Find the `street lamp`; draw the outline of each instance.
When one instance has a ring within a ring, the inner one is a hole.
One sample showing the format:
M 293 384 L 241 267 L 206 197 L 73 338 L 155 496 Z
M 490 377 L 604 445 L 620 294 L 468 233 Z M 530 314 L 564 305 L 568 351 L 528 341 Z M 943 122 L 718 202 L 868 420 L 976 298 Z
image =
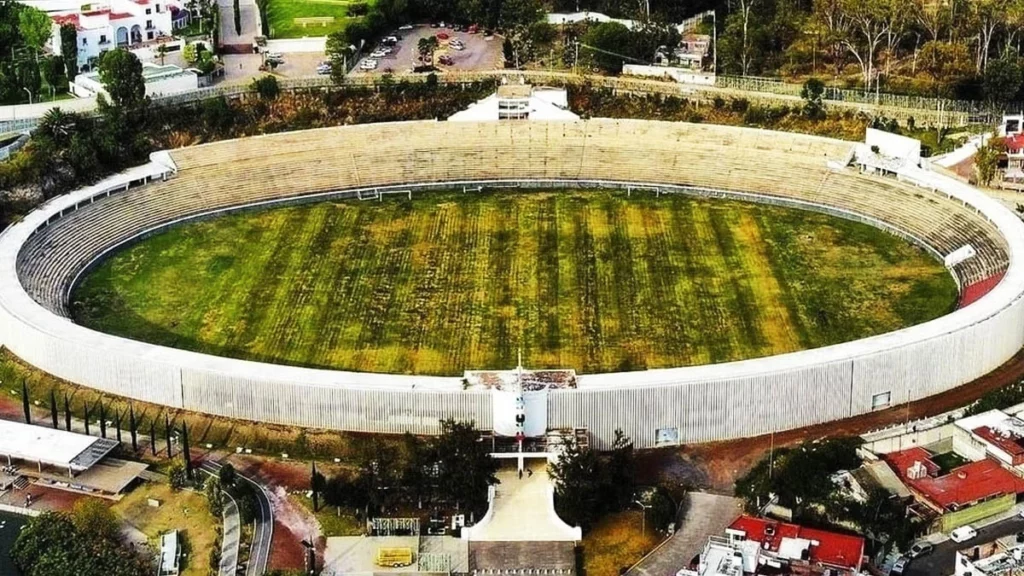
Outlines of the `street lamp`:
M 29 102 L 30 106 L 33 102 L 32 101 L 32 93 L 27 87 L 23 87 L 23 89 L 28 94 L 29 100 Z
M 633 503 L 639 506 L 642 510 L 642 535 L 646 534 L 645 533 L 645 518 L 647 509 L 652 507 L 644 504 L 638 500 L 634 500 Z

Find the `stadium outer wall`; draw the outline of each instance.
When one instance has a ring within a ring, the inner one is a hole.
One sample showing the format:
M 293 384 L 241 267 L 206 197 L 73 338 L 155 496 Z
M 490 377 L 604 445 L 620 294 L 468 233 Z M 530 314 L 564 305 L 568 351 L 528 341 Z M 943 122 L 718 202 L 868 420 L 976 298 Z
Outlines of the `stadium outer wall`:
M 888 393 L 889 406 L 939 393 L 985 375 L 1010 358 L 1024 343 L 1024 268 L 1024 224 L 1015 215 L 979 191 L 946 176 L 915 168 L 901 171 L 900 178 L 961 201 L 995 226 L 1005 241 L 1009 264 L 1001 282 L 976 302 L 931 322 L 854 342 L 771 357 L 715 365 L 581 376 L 576 390 L 550 390 L 532 401 L 549 428 L 578 427 L 589 429 L 596 446 L 606 447 L 619 427 L 640 447 L 745 437 L 826 422 L 872 411 L 874 398 Z M 473 419 L 484 430 L 494 425 L 497 391 L 464 390 L 461 379 L 343 372 L 264 364 L 166 348 L 93 332 L 40 305 L 27 292 L 18 275 L 18 255 L 37 230 L 76 209 L 104 210 L 106 193 L 128 194 L 160 185 L 173 192 L 178 179 L 191 170 L 208 169 L 211 164 L 189 167 L 201 148 L 202 155 L 227 152 L 225 162 L 243 162 L 246 147 L 263 151 L 262 164 L 273 163 L 275 136 L 198 146 L 191 160 L 187 153 L 156 154 L 154 163 L 95 186 L 53 199 L 4 232 L 0 240 L 0 336 L 2 343 L 23 360 L 58 377 L 115 395 L 228 417 L 310 427 L 386 433 L 435 433 L 441 418 Z M 552 176 L 582 180 L 608 181 L 607 163 L 651 149 L 651 162 L 674 150 L 681 157 L 701 147 L 701 141 L 654 141 L 651 132 L 683 129 L 667 123 L 592 121 L 536 127 L 491 124 L 478 130 L 499 132 L 514 148 L 522 130 L 549 130 L 543 139 L 551 148 L 536 154 L 522 154 L 508 164 L 496 159 L 487 176 L 509 182 L 539 180 Z M 429 148 L 412 147 L 392 160 L 401 183 L 451 187 L 454 178 L 437 178 L 438 164 L 451 162 L 445 155 L 445 123 L 422 122 L 329 129 L 283 135 L 310 151 L 324 135 L 359 141 L 401 133 L 414 135 Z M 799 177 L 810 150 L 823 146 L 838 149 L 852 145 L 819 138 L 728 127 L 701 127 L 705 134 L 730 142 L 785 142 L 774 161 L 792 156 L 792 177 Z M 554 135 L 582 129 L 585 141 L 573 174 L 536 169 L 531 163 L 567 153 Z M 196 218 L 254 202 L 237 202 L 214 209 L 167 218 L 161 223 Z M 327 193 L 376 184 L 336 177 Z M 128 182 L 169 176 L 166 181 L 123 192 Z M 300 173 L 288 176 L 303 183 L 302 165 L 281 151 L 283 163 Z M 653 185 L 702 184 L 681 178 L 676 183 L 659 172 Z M 153 231 L 144 227 L 119 240 L 124 242 Z M 639 172 L 621 180 L 637 182 L 655 174 Z M 603 131 L 614 137 L 591 142 L 585 139 Z M 278 201 L 302 201 L 298 194 L 282 194 Z M 842 212 L 842 206 L 830 206 L 825 211 Z M 398 185 L 382 177 L 381 186 Z M 88 255 L 91 263 L 103 250 Z M 451 146 L 453 156 L 464 149 Z

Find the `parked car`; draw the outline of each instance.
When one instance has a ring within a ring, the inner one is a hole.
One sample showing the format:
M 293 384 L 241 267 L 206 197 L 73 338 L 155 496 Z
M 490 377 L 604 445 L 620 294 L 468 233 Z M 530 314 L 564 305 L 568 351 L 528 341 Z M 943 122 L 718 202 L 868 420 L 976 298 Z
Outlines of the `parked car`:
M 473 24 L 468 27 L 467 32 L 470 34 L 476 34 L 479 32 L 479 28 L 477 24 Z
M 382 44 L 389 46 L 393 46 L 397 44 L 401 39 L 400 37 L 395 35 L 385 37 L 382 41 Z
M 464 43 L 458 38 L 454 38 L 449 41 L 449 46 L 455 49 L 460 50 L 464 49 L 465 47 Z
M 919 542 L 912 545 L 906 555 L 911 559 L 915 559 L 928 554 L 934 551 L 934 545 L 928 542 Z
M 370 54 L 371 58 L 378 59 L 387 56 L 390 52 L 388 49 L 379 48 Z
M 407 30 L 411 30 L 415 27 L 414 26 L 410 24 L 406 24 L 399 27 L 398 30 L 402 30 L 403 31 Z
M 444 65 L 450 66 L 454 64 L 453 59 L 447 55 L 443 55 L 438 58 L 438 63 Z
M 905 557 L 900 557 L 894 564 L 892 568 L 889 573 L 890 576 L 902 576 L 909 562 L 909 558 Z
M 440 32 L 436 34 L 436 38 L 439 40 L 446 40 L 450 38 L 449 34 L 445 32 Z
M 281 53 L 277 52 L 266 52 L 264 57 L 268 60 L 274 59 L 275 60 L 281 60 L 283 59 L 283 55 Z
M 375 70 L 378 65 L 378 61 L 374 59 L 365 59 L 360 65 L 360 70 Z
M 973 527 L 968 525 L 957 528 L 950 533 L 950 539 L 958 543 L 962 543 L 972 539 L 977 536 L 977 530 Z
M 325 62 L 318 65 L 316 69 L 318 75 L 329 75 L 332 71 L 332 67 L 330 63 Z

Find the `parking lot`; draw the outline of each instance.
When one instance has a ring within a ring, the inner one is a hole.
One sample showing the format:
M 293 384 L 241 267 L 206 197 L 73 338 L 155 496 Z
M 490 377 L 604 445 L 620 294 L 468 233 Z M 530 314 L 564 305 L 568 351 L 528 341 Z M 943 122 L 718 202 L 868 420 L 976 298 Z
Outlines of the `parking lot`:
M 443 55 L 451 58 L 451 65 L 436 64 L 439 70 L 458 70 L 463 71 L 499 69 L 503 67 L 502 40 L 497 35 L 486 39 L 483 33 L 471 34 L 465 31 L 455 32 L 450 27 L 440 28 L 433 28 L 428 25 L 420 25 L 411 29 L 392 32 L 401 39 L 391 53 L 379 58 L 377 69 L 369 71 L 361 70 L 359 66 L 370 56 L 363 57 L 353 72 L 357 74 L 376 73 L 403 72 L 411 71 L 418 63 L 418 44 L 420 39 L 443 33 L 449 36 L 445 39 L 439 39 L 439 47 L 434 56 L 437 63 Z M 462 51 L 449 48 L 450 41 L 457 38 L 466 46 Z M 368 55 L 376 47 L 367 50 Z

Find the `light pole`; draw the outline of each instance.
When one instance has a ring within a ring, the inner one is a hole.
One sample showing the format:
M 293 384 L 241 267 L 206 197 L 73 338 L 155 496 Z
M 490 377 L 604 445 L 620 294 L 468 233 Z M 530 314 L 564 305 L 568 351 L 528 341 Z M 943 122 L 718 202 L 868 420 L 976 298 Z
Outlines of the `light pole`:
M 637 505 L 641 508 L 642 512 L 642 535 L 645 535 L 645 521 L 646 511 L 650 506 L 644 504 L 638 500 L 635 500 L 633 503 Z
M 29 102 L 30 106 L 33 102 L 32 101 L 32 93 L 27 87 L 23 87 L 23 89 L 28 94 L 29 100 Z

